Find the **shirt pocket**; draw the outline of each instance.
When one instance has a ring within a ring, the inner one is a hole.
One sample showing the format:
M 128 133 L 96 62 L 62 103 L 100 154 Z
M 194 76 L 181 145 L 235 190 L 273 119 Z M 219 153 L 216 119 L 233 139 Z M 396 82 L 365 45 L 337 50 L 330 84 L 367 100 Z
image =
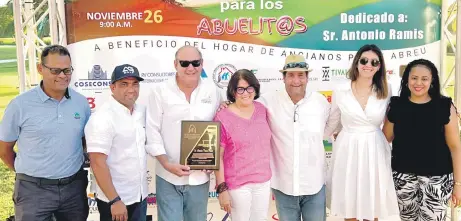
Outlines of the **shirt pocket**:
M 215 106 L 210 103 L 200 103 L 194 106 L 194 115 L 197 120 L 210 121 L 212 120 L 215 114 L 216 109 Z

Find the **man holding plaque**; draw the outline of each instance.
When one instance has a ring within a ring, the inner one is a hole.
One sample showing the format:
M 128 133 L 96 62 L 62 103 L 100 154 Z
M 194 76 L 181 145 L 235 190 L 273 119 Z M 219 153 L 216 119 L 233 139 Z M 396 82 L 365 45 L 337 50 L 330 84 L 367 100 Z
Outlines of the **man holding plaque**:
M 146 115 L 146 131 L 147 141 L 146 148 L 147 152 L 156 158 L 156 187 L 158 211 L 158 221 L 206 221 L 209 185 L 209 173 L 202 170 L 216 168 L 216 156 L 219 160 L 219 153 L 212 151 L 220 149 L 212 144 L 219 143 L 219 129 L 216 122 L 211 122 L 222 99 L 221 94 L 214 82 L 201 78 L 203 64 L 202 53 L 196 48 L 189 45 L 179 48 L 175 55 L 174 65 L 177 71 L 176 76 L 160 84 L 154 88 L 148 99 L 148 105 Z M 206 133 L 213 133 L 207 137 Z
M 91 167 L 97 182 L 96 199 L 101 221 L 110 221 L 114 220 L 121 221 L 146 221 L 147 205 L 146 198 L 148 194 L 147 179 L 147 155 L 145 149 L 145 107 L 136 104 L 139 95 L 140 83 L 144 79 L 139 76 L 138 68 L 128 64 L 116 66 L 112 74 L 110 88 L 113 94 L 109 99 L 90 119 L 85 128 L 85 132 L 87 136 L 87 150 L 89 154 Z

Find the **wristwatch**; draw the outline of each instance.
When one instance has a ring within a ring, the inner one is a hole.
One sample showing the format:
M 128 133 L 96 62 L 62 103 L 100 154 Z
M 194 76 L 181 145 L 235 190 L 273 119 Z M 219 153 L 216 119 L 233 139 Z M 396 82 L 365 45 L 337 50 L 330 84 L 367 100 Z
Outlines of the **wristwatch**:
M 107 204 L 110 206 L 111 206 L 118 201 L 119 201 L 122 199 L 118 196 L 116 197 Z

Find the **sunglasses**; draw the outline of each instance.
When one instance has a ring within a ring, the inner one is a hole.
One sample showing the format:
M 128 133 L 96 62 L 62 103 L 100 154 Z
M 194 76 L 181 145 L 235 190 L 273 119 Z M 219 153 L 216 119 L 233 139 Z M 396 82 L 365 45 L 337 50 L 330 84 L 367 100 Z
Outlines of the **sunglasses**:
M 284 69 L 291 68 L 307 68 L 308 70 L 309 65 L 305 62 L 292 62 L 294 63 L 289 63 L 285 65 L 283 69 L 286 70 Z
M 243 87 L 237 87 L 236 92 L 239 94 L 243 94 L 246 90 L 248 93 L 252 93 L 255 92 L 255 88 L 253 86 L 249 86 L 245 88 Z
M 201 64 L 201 60 L 194 60 L 190 61 L 184 60 L 179 60 L 180 66 L 184 68 L 188 67 L 191 63 L 193 67 L 199 67 Z
M 73 67 L 72 66 L 69 68 L 62 69 L 58 68 L 51 68 L 47 66 L 44 64 L 42 64 L 42 66 L 50 70 L 50 73 L 54 75 L 58 75 L 62 72 L 63 73 L 66 75 L 71 75 L 73 71 Z
M 378 67 L 380 65 L 380 61 L 376 59 L 371 59 L 371 66 L 376 67 Z M 362 58 L 359 60 L 360 64 L 364 65 L 368 64 L 369 60 L 368 58 Z

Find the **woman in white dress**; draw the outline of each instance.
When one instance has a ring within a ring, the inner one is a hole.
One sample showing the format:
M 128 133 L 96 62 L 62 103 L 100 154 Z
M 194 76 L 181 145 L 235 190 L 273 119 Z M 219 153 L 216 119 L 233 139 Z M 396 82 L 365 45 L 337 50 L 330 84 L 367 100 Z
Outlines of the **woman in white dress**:
M 340 130 L 333 145 L 333 153 L 329 177 L 330 205 L 331 214 L 349 220 L 375 220 L 399 214 L 397 199 L 394 187 L 390 163 L 390 147 L 380 128 L 383 122 L 390 97 L 390 87 L 387 83 L 385 73 L 385 66 L 381 50 L 376 45 L 364 45 L 356 54 L 348 74 L 349 81 L 344 85 L 333 91 L 331 112 L 325 132 L 328 137 Z

